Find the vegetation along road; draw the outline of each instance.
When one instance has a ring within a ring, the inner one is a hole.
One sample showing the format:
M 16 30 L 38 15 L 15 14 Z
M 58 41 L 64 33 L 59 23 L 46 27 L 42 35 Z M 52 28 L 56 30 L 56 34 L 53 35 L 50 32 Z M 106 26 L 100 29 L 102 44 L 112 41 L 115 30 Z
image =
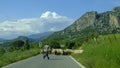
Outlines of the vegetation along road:
M 56 55 L 49 55 L 50 57 L 49 61 L 47 58 L 45 59 L 42 58 L 42 55 L 37 55 L 37 56 L 23 60 L 9 65 L 2 68 L 84 68 L 79 64 L 70 56 L 66 56 L 58 55 L 60 56 Z

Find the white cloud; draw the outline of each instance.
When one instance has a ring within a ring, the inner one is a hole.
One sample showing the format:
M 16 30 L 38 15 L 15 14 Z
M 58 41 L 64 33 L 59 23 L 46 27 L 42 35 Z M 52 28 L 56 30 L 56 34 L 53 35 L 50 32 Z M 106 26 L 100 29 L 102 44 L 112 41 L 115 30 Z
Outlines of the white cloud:
M 34 18 L 26 19 L 10 20 L 4 21 L 0 23 L 0 38 L 8 38 L 6 39 L 14 38 L 21 35 L 26 35 L 24 36 L 36 33 L 41 33 L 49 31 L 56 31 L 64 29 L 66 27 L 71 24 L 74 20 L 72 19 L 66 18 L 68 17 L 62 16 L 60 15 L 55 12 L 52 12 L 48 11 L 44 13 L 41 13 L 43 14 L 39 17 L 41 18 Z
M 50 31 L 55 31 L 56 29 L 57 28 L 54 27 L 50 28 L 49 32 Z
M 42 18 L 47 18 L 45 19 L 49 18 L 53 19 L 51 18 L 56 19 L 62 18 L 66 18 L 68 17 L 58 15 L 56 12 L 52 12 L 48 11 L 44 13 L 39 17 Z

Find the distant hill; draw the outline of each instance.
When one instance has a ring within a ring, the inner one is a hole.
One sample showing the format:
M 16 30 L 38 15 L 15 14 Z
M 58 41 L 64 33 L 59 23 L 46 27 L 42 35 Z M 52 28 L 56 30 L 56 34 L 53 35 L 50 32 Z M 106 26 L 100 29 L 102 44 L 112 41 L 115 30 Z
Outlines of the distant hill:
M 47 36 L 53 33 L 54 32 L 45 32 L 43 33 L 33 34 L 27 37 L 31 38 L 36 39 L 37 39 L 44 36 Z
M 19 40 L 26 41 L 28 38 L 24 36 L 20 36 L 14 39 L 8 40 L 1 41 L 3 42 L 1 43 L 0 46 L 5 47 L 7 47 L 11 45 L 11 43 L 17 40 Z
M 104 12 L 102 13 L 98 13 L 95 11 L 88 12 L 86 13 L 78 19 L 71 25 L 64 29 L 64 30 L 56 32 L 49 36 L 47 39 L 51 40 L 52 39 L 60 40 L 67 39 L 72 39 L 72 40 L 77 38 L 81 36 L 83 36 L 87 34 L 88 34 L 88 35 L 92 33 L 95 34 L 106 34 L 115 33 L 119 33 L 120 31 L 120 7 L 116 7 L 111 11 Z
M 33 34 L 27 37 L 30 39 L 36 41 L 40 41 L 46 38 L 54 32 L 45 32 L 43 33 Z
M 2 45 L 4 41 L 5 40 L 0 38 L 0 46 L 2 46 Z
M 25 41 L 29 39 L 28 37 L 24 36 L 20 36 L 15 39 L 13 39 L 13 41 L 16 40 L 20 40 Z
M 54 32 L 46 32 L 44 33 L 33 34 L 29 36 L 20 36 L 14 39 L 8 40 L 0 39 L 0 43 L 1 41 L 0 46 L 6 47 L 10 45 L 13 41 L 20 40 L 24 41 L 29 40 L 30 43 L 41 41 L 46 38 Z
M 6 39 L 1 39 L 0 37 L 0 42 L 2 42 Z

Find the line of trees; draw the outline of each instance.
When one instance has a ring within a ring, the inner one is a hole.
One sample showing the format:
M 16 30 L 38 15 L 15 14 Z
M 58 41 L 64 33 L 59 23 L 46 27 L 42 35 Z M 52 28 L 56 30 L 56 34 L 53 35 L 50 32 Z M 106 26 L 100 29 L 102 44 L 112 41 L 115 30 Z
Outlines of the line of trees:
M 29 40 L 24 40 L 26 41 L 20 40 L 16 40 L 14 41 L 8 44 L 10 45 L 6 47 L 2 47 L 1 45 L 0 50 L 0 55 L 1 57 L 4 53 L 18 51 L 23 51 L 32 49 L 39 48 L 39 46 L 38 42 L 33 43 L 29 43 Z
M 15 40 L 17 41 L 12 42 L 8 48 L 7 47 L 7 51 L 11 52 L 16 50 L 20 50 L 24 51 L 25 50 L 29 50 L 30 49 L 30 45 L 28 41 L 29 40 L 24 41 L 20 40 Z

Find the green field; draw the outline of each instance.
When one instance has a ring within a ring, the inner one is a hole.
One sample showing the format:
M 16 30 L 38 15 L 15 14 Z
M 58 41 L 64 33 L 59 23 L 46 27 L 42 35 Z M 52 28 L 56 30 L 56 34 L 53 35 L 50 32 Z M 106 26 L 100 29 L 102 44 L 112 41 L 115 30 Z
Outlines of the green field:
M 3 66 L 4 66 L 17 61 L 28 58 L 29 57 L 36 55 L 40 53 L 40 49 L 38 48 L 34 48 L 36 49 L 32 49 L 24 51 L 18 51 L 10 52 L 6 53 L 1 56 L 0 57 L 0 68 Z
M 107 35 L 103 35 L 98 37 L 99 38 L 93 39 L 89 39 L 89 40 L 88 42 L 84 42 L 82 45 L 82 50 L 83 48 L 84 52 L 83 54 L 72 54 L 72 56 L 85 66 L 87 68 L 120 68 L 120 34 L 111 34 Z

